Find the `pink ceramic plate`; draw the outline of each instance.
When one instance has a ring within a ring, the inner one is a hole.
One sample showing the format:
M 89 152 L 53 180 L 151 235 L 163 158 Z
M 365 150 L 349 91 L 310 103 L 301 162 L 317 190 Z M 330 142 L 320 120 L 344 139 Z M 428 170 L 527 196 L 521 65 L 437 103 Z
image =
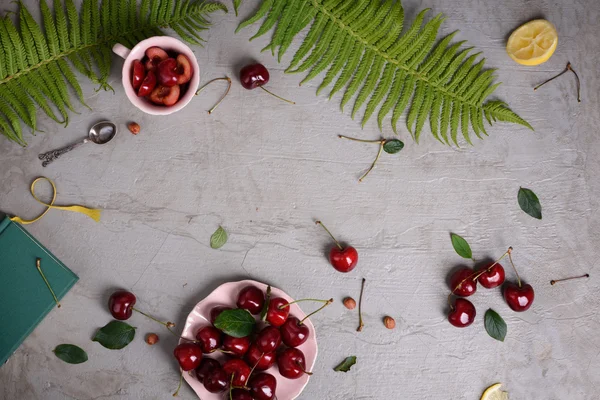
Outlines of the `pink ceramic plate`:
M 266 292 L 267 285 L 256 281 L 246 280 L 226 283 L 220 286 L 204 299 L 197 304 L 189 315 L 182 333 L 183 337 L 193 339 L 199 329 L 210 324 L 210 310 L 216 306 L 225 306 L 235 308 L 238 295 L 242 288 L 251 285 L 258 287 Z M 276 365 L 265 372 L 272 374 L 277 380 L 276 396 L 277 400 L 292 400 L 298 397 L 308 382 L 310 377 L 306 374 L 294 381 L 281 376 Z M 298 347 L 304 354 L 306 359 L 306 366 L 309 371 L 313 369 L 317 356 L 318 350 L 314 326 L 308 318 L 305 322 L 310 332 L 308 340 L 302 345 Z M 224 393 L 215 394 L 208 392 L 196 378 L 193 370 L 190 374 L 184 373 L 184 378 L 202 400 L 222 400 L 226 397 Z M 306 315 L 297 304 L 291 304 L 290 309 L 290 315 L 303 319 Z M 272 297 L 281 297 L 290 302 L 294 300 L 281 290 L 273 287 L 272 292 Z M 222 361 L 227 358 L 224 354 L 218 352 L 208 356 Z

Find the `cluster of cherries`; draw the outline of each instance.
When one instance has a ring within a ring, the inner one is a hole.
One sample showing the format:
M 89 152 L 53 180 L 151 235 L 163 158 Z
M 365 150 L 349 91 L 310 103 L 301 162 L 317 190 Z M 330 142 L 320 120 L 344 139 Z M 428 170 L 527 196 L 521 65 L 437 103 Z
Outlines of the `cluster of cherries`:
M 192 65 L 188 57 L 183 54 L 179 54 L 169 53 L 163 49 L 155 46 L 147 49 L 145 53 L 146 57 L 141 60 L 137 59 L 132 62 L 131 82 L 133 89 L 136 90 L 138 97 L 145 97 L 153 103 L 157 105 L 172 106 L 177 103 L 180 97 L 186 90 L 186 85 L 191 79 L 193 74 Z
M 505 300 L 511 309 L 517 312 L 522 312 L 529 309 L 534 299 L 534 291 L 531 285 L 522 283 L 511 257 L 512 247 L 510 247 L 506 253 L 497 261 L 487 265 L 476 271 L 470 268 L 465 267 L 455 272 L 451 278 L 450 283 L 452 291 L 449 296 L 448 300 L 450 305 L 450 311 L 448 315 L 448 319 L 451 324 L 457 327 L 466 327 L 472 324 L 476 315 L 476 310 L 474 305 L 468 300 L 464 298 L 472 295 L 477 291 L 477 281 L 484 287 L 488 289 L 498 287 L 505 282 L 505 270 L 499 262 L 508 255 L 512 266 L 515 271 L 518 283 L 508 282 L 503 286 L 503 295 Z M 459 296 L 452 305 L 450 301 L 451 295 Z
M 202 382 L 206 390 L 212 393 L 218 393 L 230 390 L 224 398 L 235 400 L 270 400 L 275 398 L 277 380 L 273 375 L 264 372 L 276 364 L 281 375 L 289 379 L 297 379 L 310 372 L 306 371 L 306 362 L 304 353 L 297 347 L 305 343 L 310 334 L 309 328 L 303 323 L 306 318 L 302 320 L 290 314 L 289 307 L 291 303 L 280 297 L 268 298 L 262 290 L 254 286 L 247 286 L 240 291 L 237 301 L 237 307 L 248 311 L 254 315 L 259 315 L 268 301 L 265 318 L 266 326 L 253 336 L 241 337 L 229 336 L 214 326 L 217 317 L 223 312 L 232 308 L 221 306 L 214 307 L 210 312 L 210 321 L 212 325 L 204 326 L 197 331 L 196 340 L 184 341 L 175 348 L 174 355 L 183 371 L 195 371 L 196 378 Z M 231 357 L 222 364 L 214 358 L 203 356 L 215 352 L 221 352 Z M 334 300 L 314 300 L 326 303 L 321 309 Z

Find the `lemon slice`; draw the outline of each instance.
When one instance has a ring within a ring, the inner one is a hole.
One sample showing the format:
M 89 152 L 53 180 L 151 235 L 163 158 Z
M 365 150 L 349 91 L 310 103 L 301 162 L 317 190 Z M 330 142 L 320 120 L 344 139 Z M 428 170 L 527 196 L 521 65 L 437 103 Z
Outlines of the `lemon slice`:
M 545 62 L 553 55 L 558 43 L 558 36 L 555 28 L 548 20 L 538 19 L 526 23 L 515 30 L 511 35 L 508 40 L 506 49 L 510 57 L 519 64 L 533 66 L 541 64 Z
M 508 393 L 500 390 L 500 388 L 502 384 L 500 383 L 496 383 L 485 390 L 480 399 L 481 400 L 508 400 Z

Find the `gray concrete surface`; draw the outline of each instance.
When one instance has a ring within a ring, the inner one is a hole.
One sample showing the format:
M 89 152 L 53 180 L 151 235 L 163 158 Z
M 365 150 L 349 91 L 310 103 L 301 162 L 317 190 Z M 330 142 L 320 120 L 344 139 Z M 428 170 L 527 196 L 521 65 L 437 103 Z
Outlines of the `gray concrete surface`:
M 224 90 L 216 84 L 183 111 L 170 117 L 150 117 L 131 106 L 120 87 L 120 61 L 115 58 L 110 81 L 116 92 L 96 92 L 90 83 L 83 87 L 92 112 L 80 105 L 66 129 L 39 114 L 41 133 L 24 149 L 0 139 L 0 210 L 30 218 L 43 210 L 28 194 L 29 183 L 40 174 L 56 180 L 59 204 L 77 203 L 104 209 L 100 224 L 75 213 L 53 211 L 27 229 L 80 276 L 80 281 L 63 301 L 63 309 L 53 311 L 0 370 L 0 398 L 9 400 L 108 399 L 168 399 L 178 382 L 177 367 L 170 353 L 176 341 L 152 322 L 135 315 L 138 338 L 122 351 L 108 351 L 90 340 L 97 328 L 111 320 L 105 305 L 112 288 L 128 288 L 137 293 L 139 308 L 181 324 L 194 304 L 223 282 L 250 277 L 279 287 L 296 297 L 333 297 L 339 301 L 314 319 L 321 349 L 314 375 L 300 400 L 348 399 L 475 400 L 490 383 L 501 382 L 516 400 L 598 400 L 600 361 L 598 256 L 600 180 L 599 101 L 600 6 L 596 0 L 403 1 L 409 21 L 424 6 L 448 15 L 442 33 L 460 29 L 458 37 L 482 50 L 503 83 L 496 94 L 536 128 L 534 133 L 513 124 L 496 124 L 487 139 L 460 149 L 444 147 L 427 133 L 416 146 L 404 129 L 400 130 L 407 147 L 397 156 L 385 156 L 364 183 L 356 183 L 377 152 L 377 147 L 339 140 L 337 134 L 375 139 L 381 136 L 373 121 L 364 128 L 339 110 L 340 97 L 314 96 L 319 79 L 298 88 L 301 75 L 286 75 L 270 54 L 260 53 L 268 38 L 247 42 L 257 27 L 233 34 L 238 19 L 232 14 L 214 17 L 206 48 L 194 48 L 202 68 L 202 82 L 225 75 L 236 77 L 239 66 L 251 59 L 261 60 L 271 71 L 270 89 L 299 103 L 293 107 L 257 91 L 245 91 L 235 79 L 231 94 L 213 116 L 205 114 Z M 453 252 L 448 235 L 453 230 L 469 240 L 478 259 L 499 257 L 510 244 L 523 278 L 534 286 L 537 300 L 527 313 L 512 313 L 497 290 L 480 290 L 473 299 L 479 314 L 473 326 L 459 331 L 446 321 L 447 274 L 464 261 Z M 518 66 L 504 51 L 506 36 L 524 21 L 541 16 L 554 22 L 561 38 L 553 59 L 538 67 Z M 111 118 L 123 129 L 114 142 L 103 148 L 87 145 L 44 170 L 36 155 L 79 139 L 94 121 Z M 350 274 L 335 273 L 323 255 L 330 240 L 312 221 L 320 218 L 342 239 L 359 249 L 360 265 Z M 366 329 L 356 334 L 357 316 L 340 305 L 344 295 L 358 296 L 361 276 L 368 278 L 364 306 Z M 519 186 L 532 188 L 541 199 L 545 219 L 538 221 L 520 211 L 516 197 Z M 490 307 L 501 313 L 509 327 L 505 343 L 492 340 L 483 329 L 483 313 Z M 87 364 L 68 366 L 50 352 L 59 343 L 77 343 L 90 354 Z M 582 79 L 582 103 L 576 103 L 574 78 L 568 75 L 535 93 L 531 87 L 563 69 L 570 60 Z M 209 237 L 220 223 L 228 230 L 231 239 L 220 251 L 209 249 Z M 348 373 L 336 373 L 331 368 L 348 355 L 358 355 L 358 364 Z M 551 279 L 590 272 L 591 279 L 550 286 Z M 161 344 L 149 348 L 141 338 L 153 330 L 161 335 Z M 380 322 L 387 313 L 397 320 L 397 329 L 388 332 Z M 139 122 L 143 132 L 134 137 L 124 127 L 130 119 Z M 245 2 L 240 18 L 251 13 L 253 2 Z M 196 398 L 187 386 L 180 395 L 184 399 Z M 0 10 L 14 10 L 15 4 L 4 0 Z M 383 134 L 392 135 L 388 124 Z

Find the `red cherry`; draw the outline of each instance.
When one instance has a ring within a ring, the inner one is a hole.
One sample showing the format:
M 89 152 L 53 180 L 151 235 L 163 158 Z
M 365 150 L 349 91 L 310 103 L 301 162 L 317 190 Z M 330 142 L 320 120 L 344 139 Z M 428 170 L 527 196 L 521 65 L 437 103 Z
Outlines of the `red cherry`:
M 450 287 L 453 292 L 452 293 L 458 296 L 467 297 L 475 293 L 477 288 L 477 284 L 476 280 L 471 279 L 476 275 L 472 269 L 468 268 L 462 268 L 454 273 L 450 281 Z
M 216 368 L 220 368 L 220 364 L 217 360 L 207 357 L 203 357 L 199 365 L 196 369 L 196 375 L 199 381 L 203 382 L 207 374 L 211 371 Z
M 260 373 L 251 377 L 249 384 L 253 398 L 257 400 L 271 400 L 275 398 L 275 395 L 277 383 L 276 379 L 273 375 L 266 373 Z
M 290 309 L 288 301 L 282 298 L 277 297 L 270 300 L 266 317 L 266 321 L 273 326 L 278 327 L 284 324 L 287 319 L 289 315 Z
M 176 59 L 177 63 L 177 73 L 178 77 L 177 84 L 180 85 L 184 84 L 190 81 L 193 75 L 192 66 L 190 61 L 187 56 L 183 54 L 179 54 Z
M 268 83 L 270 77 L 269 73 L 267 69 L 264 65 L 258 63 L 254 64 L 248 65 L 242 68 L 240 72 L 240 80 L 243 87 L 250 90 L 260 87 Z
M 174 355 L 178 362 L 181 368 L 185 371 L 189 371 L 194 369 L 198 367 L 202 359 L 202 352 L 201 348 L 197 344 L 190 342 L 185 342 L 178 345 L 174 350 Z
M 148 70 L 152 69 L 158 65 L 162 61 L 168 58 L 168 54 L 160 47 L 155 46 L 148 48 L 145 52 L 146 56 L 148 57 L 148 61 L 146 63 L 146 67 Z
M 274 352 L 264 353 L 259 350 L 256 344 L 252 344 L 246 354 L 245 358 L 249 366 L 255 366 L 256 371 L 262 371 L 266 370 L 270 368 L 275 364 L 276 360 L 276 353 Z
M 281 327 L 280 329 L 283 343 L 289 347 L 297 347 L 304 343 L 308 339 L 309 335 L 309 328 L 305 324 L 301 323 L 299 319 L 295 317 L 290 317 Z
M 171 87 L 177 85 L 179 75 L 177 71 L 177 63 L 176 59 L 172 58 L 167 58 L 159 63 L 157 67 L 157 74 L 158 82 L 163 86 L 167 87 Z
M 329 255 L 330 263 L 337 271 L 345 273 L 349 272 L 353 270 L 357 264 L 358 260 L 358 252 L 354 247 L 350 246 L 341 249 L 336 246 L 331 248 Z
M 158 105 L 171 106 L 175 104 L 179 100 L 180 92 L 180 87 L 177 85 L 169 87 L 160 85 L 158 85 L 152 92 L 149 97 L 152 102 Z
M 286 378 L 291 379 L 297 379 L 306 373 L 313 374 L 306 372 L 306 363 L 304 353 L 300 350 L 296 348 L 287 348 L 278 355 L 277 362 L 280 374 Z
M 260 313 L 264 305 L 265 300 L 265 296 L 264 292 L 260 289 L 254 286 L 247 286 L 241 290 L 238 296 L 237 305 L 238 308 L 245 309 L 249 311 L 250 313 L 255 315 Z
M 477 271 L 482 273 L 478 278 L 479 283 L 486 288 L 494 288 L 499 286 L 503 284 L 505 280 L 505 271 L 503 267 L 498 262 L 494 265 L 491 263 Z
M 141 62 L 141 61 L 137 59 L 133 61 L 132 66 L 132 84 L 133 88 L 137 90 L 141 85 L 146 75 L 146 70 L 144 66 Z
M 251 394 L 247 391 L 243 389 L 234 389 L 231 393 L 231 400 L 254 400 Z M 229 394 L 225 395 L 225 400 L 230 400 Z
M 274 351 L 278 348 L 281 343 L 281 334 L 278 328 L 271 326 L 267 326 L 259 333 L 255 341 L 257 348 L 261 351 L 266 353 Z
M 234 356 L 242 357 L 248 352 L 251 342 L 248 337 L 236 338 L 228 335 L 224 335 L 222 345 L 222 349 L 229 352 L 233 353 Z
M 222 367 L 227 374 L 231 383 L 232 374 L 233 376 L 233 380 L 232 382 L 233 386 L 245 386 L 248 379 L 250 377 L 251 369 L 243 360 L 239 359 L 232 359 L 225 362 Z
M 450 312 L 448 316 L 448 319 L 451 324 L 459 328 L 466 327 L 472 324 L 475 318 L 476 314 L 476 310 L 473 304 L 468 300 L 461 298 L 457 298 L 455 302 L 454 307 Z
M 221 345 L 221 340 L 222 332 L 216 328 L 212 326 L 207 326 L 200 329 L 196 336 L 196 340 L 200 342 L 198 343 L 201 348 L 203 353 L 211 353 L 218 349 Z
M 226 310 L 230 310 L 233 308 L 222 306 L 219 306 L 212 308 L 210 312 L 210 321 L 213 326 L 216 319 L 220 313 Z
M 525 311 L 530 308 L 534 300 L 534 291 L 531 285 L 527 284 L 520 286 L 512 282 L 509 282 L 504 285 L 503 292 L 504 298 L 507 303 L 512 310 L 517 312 L 521 312 Z
M 155 88 L 157 84 L 157 80 L 155 72 L 153 70 L 149 70 L 141 84 L 137 94 L 139 98 L 140 97 L 144 97 L 150 95 Z
M 116 291 L 110 296 L 108 304 L 109 309 L 113 317 L 118 320 L 126 320 L 130 318 L 132 314 L 133 308 L 136 302 L 136 296 L 132 293 L 128 291 Z
M 225 390 L 229 387 L 229 382 L 230 380 L 227 373 L 220 367 L 219 367 L 212 370 L 205 376 L 204 381 L 204 386 L 206 390 L 212 393 L 217 393 L 221 392 Z

